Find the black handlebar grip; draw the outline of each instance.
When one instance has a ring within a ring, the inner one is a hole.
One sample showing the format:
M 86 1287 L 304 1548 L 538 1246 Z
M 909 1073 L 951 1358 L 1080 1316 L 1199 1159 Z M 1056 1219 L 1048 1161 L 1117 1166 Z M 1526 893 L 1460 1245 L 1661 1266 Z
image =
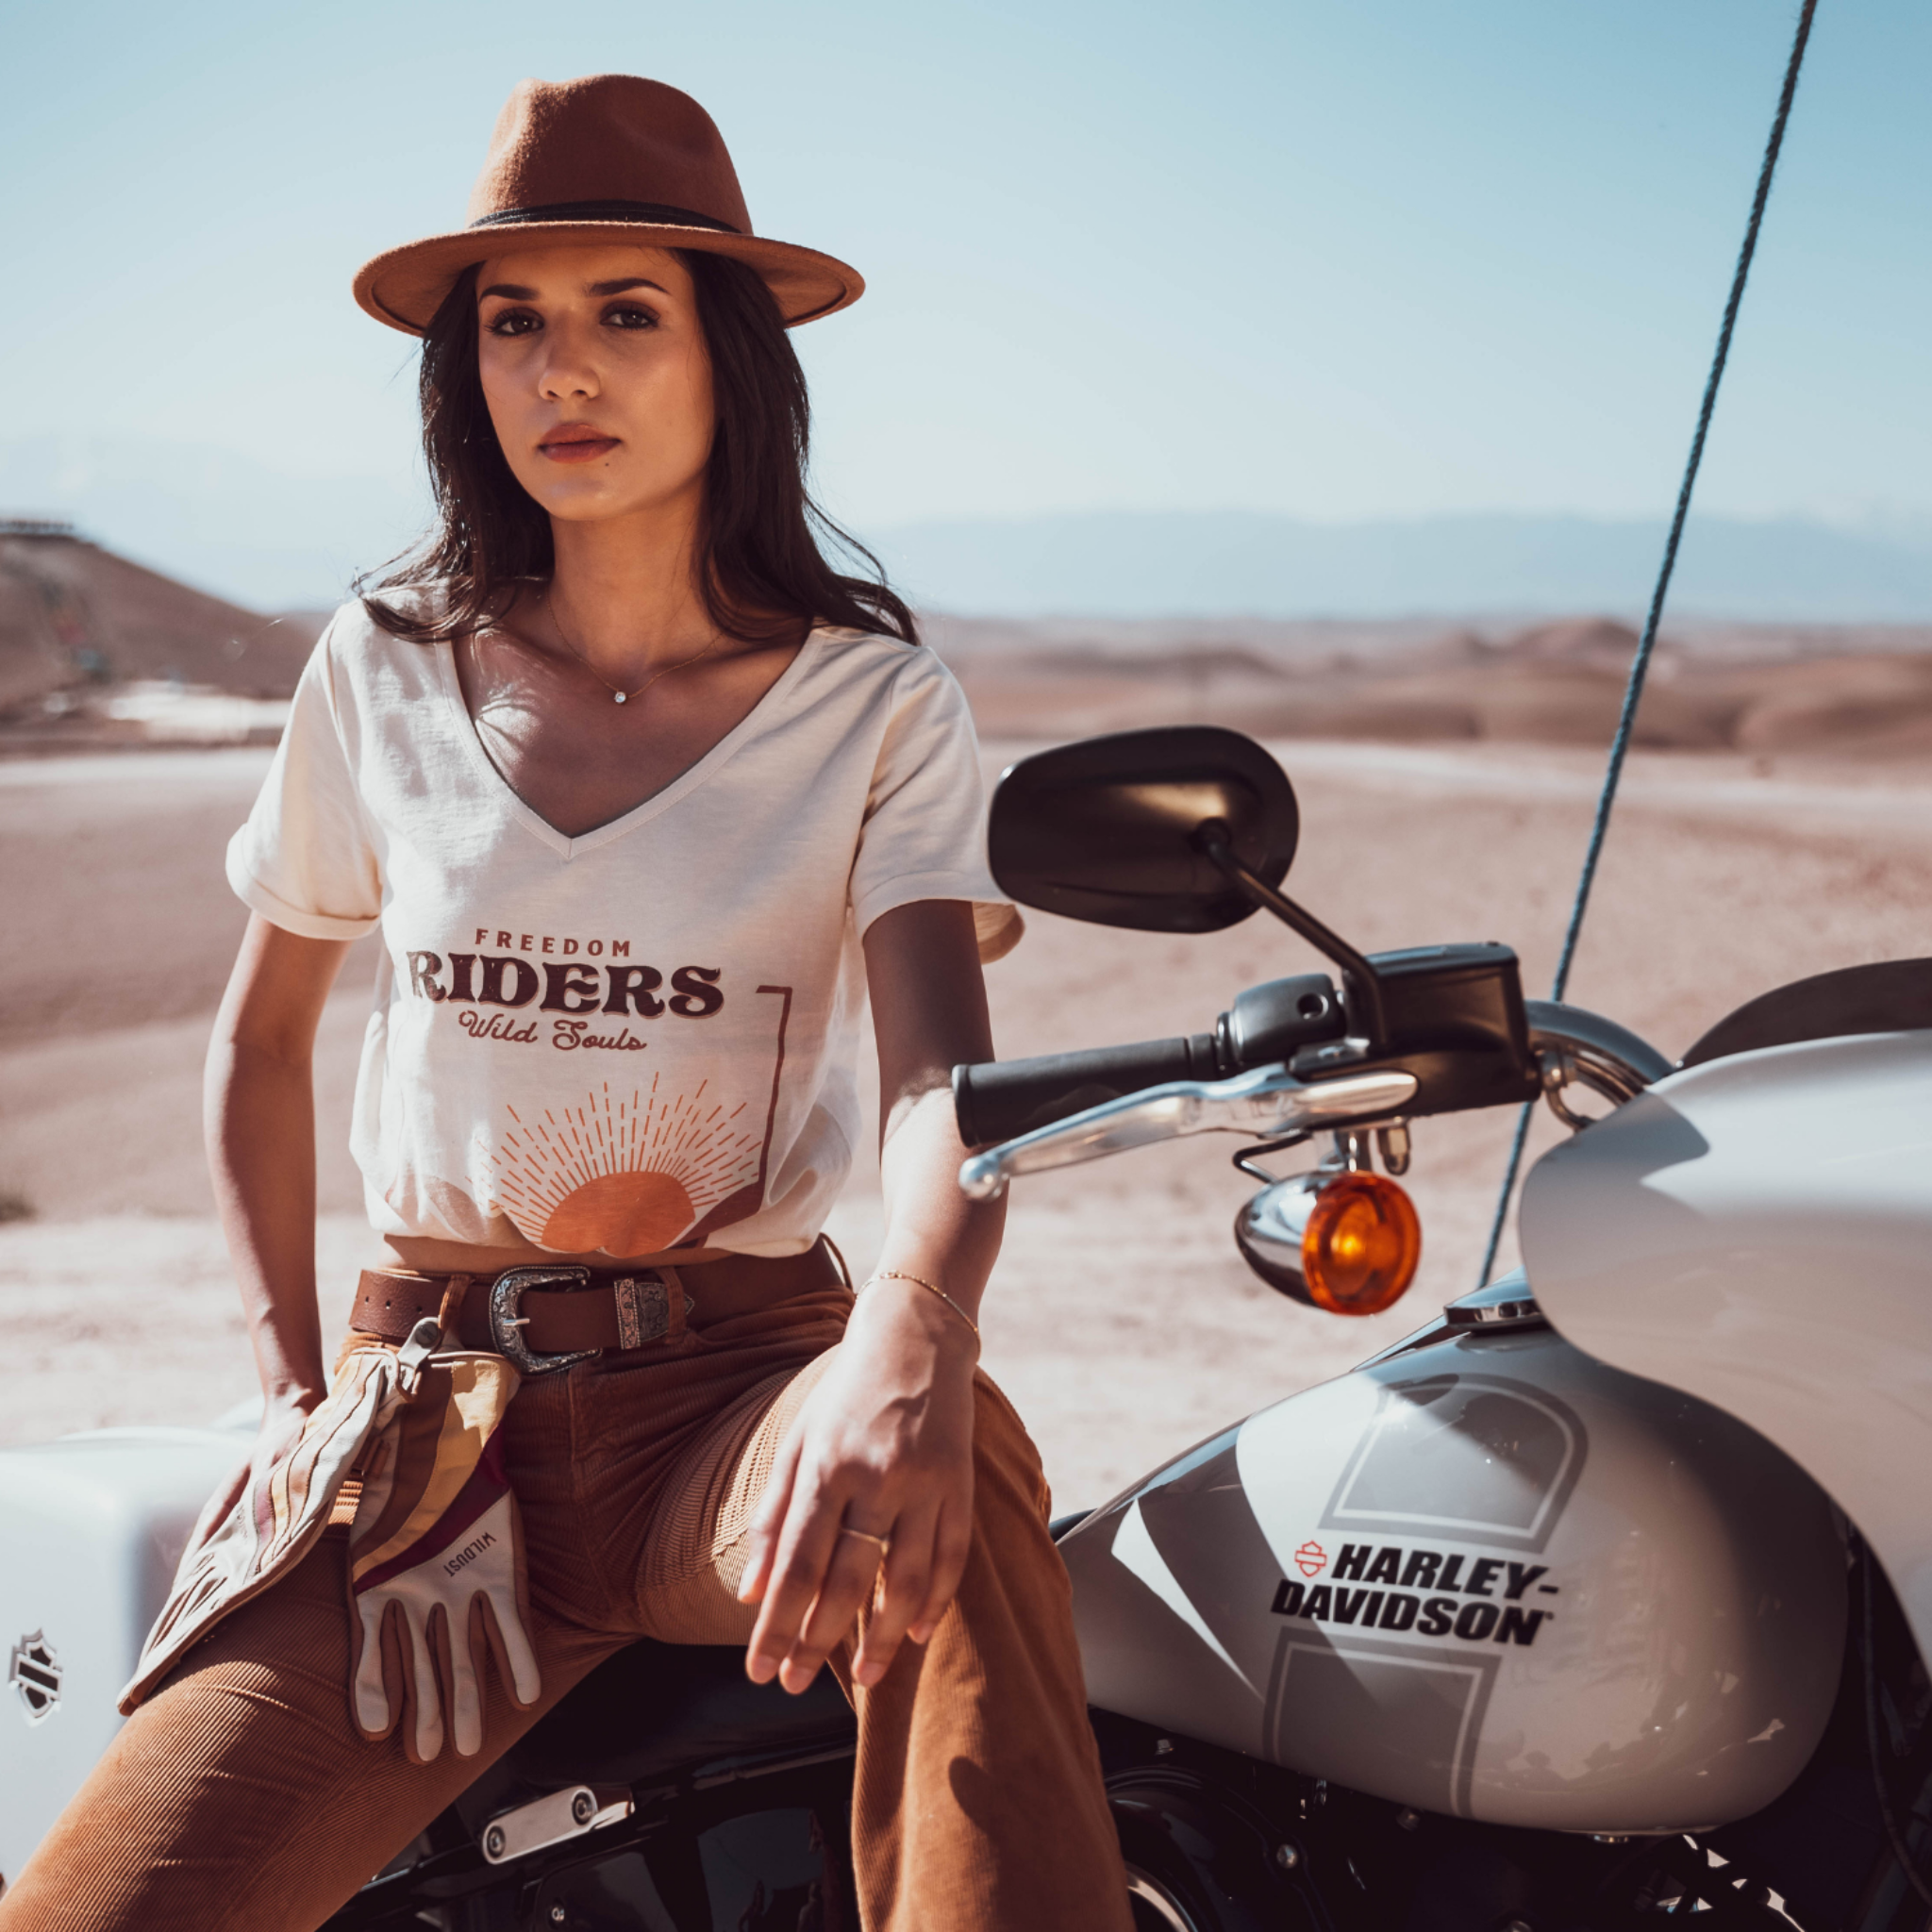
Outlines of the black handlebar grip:
M 1213 1034 L 1206 1034 L 1009 1061 L 958 1065 L 952 1072 L 956 1116 L 962 1140 L 973 1148 L 1008 1140 L 1108 1101 L 1170 1081 L 1220 1078 Z

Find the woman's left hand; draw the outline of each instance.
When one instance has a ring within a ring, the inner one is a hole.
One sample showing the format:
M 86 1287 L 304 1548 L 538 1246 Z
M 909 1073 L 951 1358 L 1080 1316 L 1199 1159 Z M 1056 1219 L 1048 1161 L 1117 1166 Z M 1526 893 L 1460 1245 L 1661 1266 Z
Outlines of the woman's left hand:
M 775 1676 L 794 1695 L 805 1690 L 869 1600 L 874 1607 L 851 1666 L 855 1682 L 869 1689 L 884 1676 L 905 1637 L 924 1644 L 937 1625 L 963 1575 L 972 1536 L 974 1374 L 978 1340 L 954 1311 L 914 1283 L 879 1279 L 858 1300 L 832 1366 L 807 1400 L 784 1441 L 752 1526 L 750 1557 L 739 1595 L 762 1606 L 747 1652 L 747 1674 L 761 1684 Z

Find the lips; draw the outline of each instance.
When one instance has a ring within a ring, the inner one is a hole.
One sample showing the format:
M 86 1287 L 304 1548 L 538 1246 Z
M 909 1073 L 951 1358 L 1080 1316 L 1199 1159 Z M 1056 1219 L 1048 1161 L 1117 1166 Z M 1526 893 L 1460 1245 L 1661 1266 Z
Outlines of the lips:
M 618 447 L 620 440 L 607 435 L 589 425 L 564 425 L 547 434 L 538 446 L 539 453 L 552 461 L 565 463 L 583 463 L 592 461 L 607 456 Z

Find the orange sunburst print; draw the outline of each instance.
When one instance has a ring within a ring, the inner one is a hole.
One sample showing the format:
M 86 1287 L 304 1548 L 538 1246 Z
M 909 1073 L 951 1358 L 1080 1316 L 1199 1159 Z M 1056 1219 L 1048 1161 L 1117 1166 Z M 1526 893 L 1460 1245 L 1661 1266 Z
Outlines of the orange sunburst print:
M 692 1093 L 664 1097 L 656 1079 L 650 1088 L 614 1098 L 608 1082 L 577 1107 L 547 1108 L 527 1118 L 509 1108 L 514 1126 L 504 1135 L 497 1191 L 510 1218 L 526 1238 L 548 1249 L 568 1252 L 601 1250 L 617 1255 L 652 1253 L 672 1247 L 713 1208 L 758 1176 L 764 1121 L 747 1122 L 747 1103 L 727 1107 L 708 1100 L 705 1081 Z
M 769 1094 L 741 1097 L 721 1093 L 708 1077 L 683 1092 L 662 1073 L 626 1093 L 604 1082 L 576 1105 L 506 1108 L 511 1122 L 493 1158 L 498 1174 L 494 1191 L 503 1210 L 528 1241 L 555 1252 L 641 1256 L 700 1243 L 712 1229 L 753 1214 L 760 1208 L 791 1004 L 791 988 L 758 987 L 758 992 L 781 996 Z

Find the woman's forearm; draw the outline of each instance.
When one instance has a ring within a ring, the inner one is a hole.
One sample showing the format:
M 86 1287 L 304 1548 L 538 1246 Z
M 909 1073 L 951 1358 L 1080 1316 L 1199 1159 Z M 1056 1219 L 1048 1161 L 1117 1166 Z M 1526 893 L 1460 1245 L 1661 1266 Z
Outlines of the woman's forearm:
M 878 1264 L 881 1270 L 896 1270 L 939 1286 L 974 1319 L 999 1252 L 1004 1227 L 1006 1201 L 974 1202 L 958 1189 L 957 1175 L 968 1151 L 959 1140 L 949 1088 L 936 1088 L 900 1103 L 888 1125 L 881 1155 L 886 1229 Z
M 915 902 L 881 916 L 867 932 L 865 945 L 880 1069 L 882 1124 L 881 1158 L 886 1230 L 878 1266 L 931 1281 L 974 1317 L 1001 1245 L 1005 1202 L 973 1203 L 958 1188 L 958 1173 L 968 1152 L 958 1138 L 949 1082 L 955 1062 L 991 1059 L 992 1046 L 971 907 L 959 901 Z
M 315 1145 L 311 1068 L 308 1060 L 285 1061 L 261 1048 L 218 1036 L 210 1049 L 206 1076 L 207 1148 L 216 1201 L 242 1297 L 264 1396 L 273 1404 L 321 1394 L 325 1385 L 315 1282 Z
M 256 915 L 249 924 L 216 1024 L 207 1063 L 204 1096 L 206 1145 L 214 1192 L 242 1301 L 263 1391 L 270 1405 L 306 1405 L 325 1392 L 326 1385 L 315 1283 L 316 1184 L 312 1052 L 321 1013 L 348 946 L 342 942 L 307 939 L 282 930 Z

